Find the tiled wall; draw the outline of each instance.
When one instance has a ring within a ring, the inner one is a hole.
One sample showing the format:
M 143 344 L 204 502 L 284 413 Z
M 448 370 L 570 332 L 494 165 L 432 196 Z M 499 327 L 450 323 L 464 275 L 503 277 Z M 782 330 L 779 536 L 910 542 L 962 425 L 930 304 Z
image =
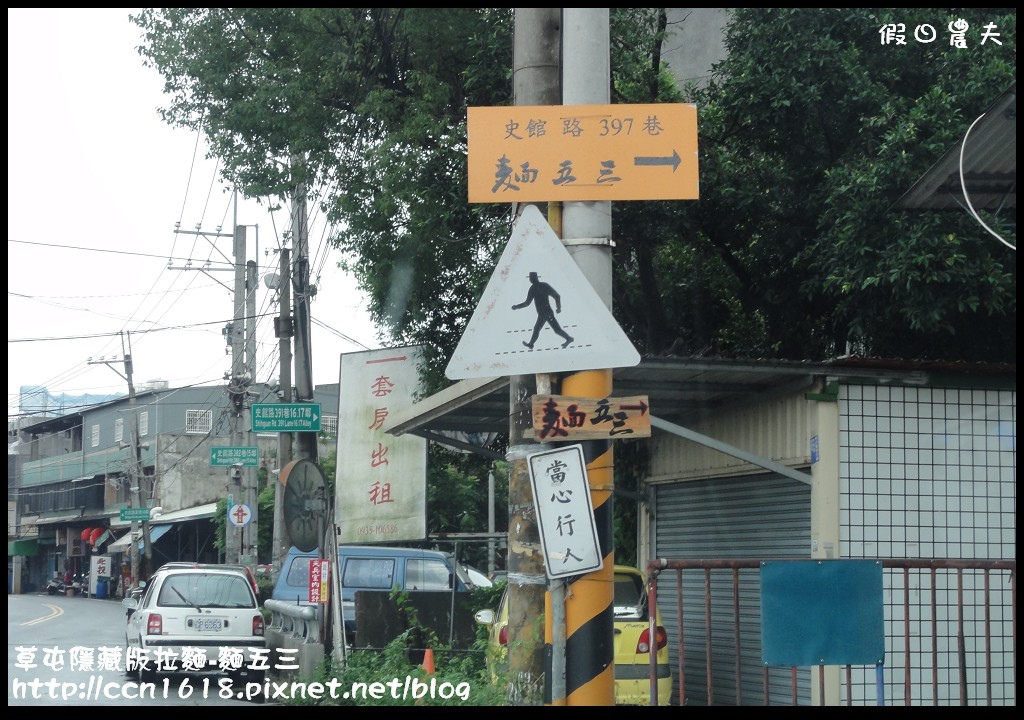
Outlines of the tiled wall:
M 853 558 L 1015 559 L 1016 392 L 995 390 L 844 385 L 840 397 L 840 533 L 842 557 Z M 885 704 L 903 704 L 905 692 L 904 586 L 910 587 L 912 704 L 958 704 L 963 684 L 973 704 L 991 695 L 995 704 L 1014 704 L 1014 691 L 1010 588 L 1003 574 L 987 592 L 990 614 L 986 639 L 984 576 L 977 572 L 962 572 L 963 593 L 957 593 L 957 572 L 938 573 L 933 581 L 930 571 L 913 571 L 906 580 L 901 572 L 888 572 L 885 579 L 886 654 L 885 692 L 894 695 Z M 853 690 L 874 698 L 874 670 L 864 669 Z M 932 642 L 932 585 L 937 599 L 934 615 L 939 621 L 938 639 Z M 958 648 L 958 628 L 961 614 L 964 622 L 964 652 Z M 931 662 L 933 644 L 939 651 L 939 662 Z M 959 671 L 959 656 L 965 659 L 966 672 Z

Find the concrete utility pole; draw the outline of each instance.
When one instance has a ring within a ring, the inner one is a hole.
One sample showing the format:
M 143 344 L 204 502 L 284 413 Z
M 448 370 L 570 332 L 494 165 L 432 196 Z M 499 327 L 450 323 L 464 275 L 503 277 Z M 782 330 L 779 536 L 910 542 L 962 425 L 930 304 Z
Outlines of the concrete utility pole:
M 248 384 L 245 374 L 244 354 L 245 334 L 246 228 L 236 223 L 234 235 L 234 310 L 231 328 L 231 343 L 232 361 L 228 385 L 232 445 L 238 447 L 244 445 L 244 413 Z M 240 529 L 228 521 L 225 527 L 225 562 L 239 563 L 242 551 L 242 534 Z M 232 503 L 246 502 L 243 490 L 243 468 L 236 466 L 229 468 L 227 488 L 229 514 Z
M 225 375 L 230 403 L 232 444 L 237 447 L 254 445 L 251 432 L 251 422 L 245 417 L 249 404 L 248 391 L 255 377 L 256 361 L 255 328 L 255 296 L 257 267 L 255 262 L 246 260 L 247 227 L 238 224 L 237 194 L 235 190 L 234 233 L 222 233 L 219 225 L 213 233 L 203 231 L 197 223 L 195 231 L 184 231 L 176 222 L 175 233 L 196 235 L 204 238 L 230 264 L 225 268 L 215 268 L 206 263 L 201 266 L 193 266 L 191 259 L 185 266 L 175 267 L 169 263 L 168 269 L 200 271 L 207 274 L 217 271 L 229 271 L 234 273 L 233 299 L 233 320 L 225 330 L 232 357 L 231 371 Z M 255 471 L 252 467 L 229 467 L 226 488 L 229 505 L 243 503 L 249 507 L 252 514 L 250 522 L 243 531 L 227 521 L 225 533 L 225 561 L 232 563 L 240 562 L 244 554 L 255 562 L 258 549 L 258 491 Z M 233 237 L 233 258 L 226 257 L 211 238 Z M 257 251 L 259 238 L 257 224 L 256 229 Z
M 508 651 L 510 683 L 508 702 L 513 705 L 541 705 L 544 699 L 545 667 L 544 661 L 546 572 L 529 473 L 527 456 L 539 448 L 533 437 L 531 399 L 536 390 L 536 379 L 532 376 L 511 376 L 510 380 L 509 473 L 508 577 L 509 633 Z M 515 8 L 513 91 L 515 105 L 556 105 L 561 103 L 559 68 L 560 34 L 560 8 Z
M 309 284 L 308 225 L 305 183 L 297 183 L 293 199 L 292 231 L 295 247 L 292 273 L 295 308 L 294 328 L 295 344 L 295 385 L 298 402 L 311 403 L 314 399 L 314 388 L 312 376 L 311 331 L 311 302 L 315 289 Z M 330 612 L 335 621 L 324 620 L 321 626 L 322 638 L 325 648 L 334 647 L 335 637 L 343 645 L 344 632 L 340 615 L 337 611 L 340 606 L 340 592 L 333 593 L 330 604 L 324 608 L 325 613 Z M 332 577 L 338 577 L 337 553 L 328 553 L 328 547 L 334 547 L 336 539 L 332 530 L 330 539 L 326 538 L 327 508 L 331 507 L 328 502 L 322 510 L 322 521 L 318 523 L 318 554 L 320 559 L 329 558 Z M 295 449 L 296 460 L 308 460 L 319 467 L 317 432 L 297 432 L 296 436 Z M 295 164 L 303 164 L 303 159 L 297 156 L 292 158 Z
M 295 309 L 294 329 L 295 335 L 295 385 L 298 402 L 310 402 L 314 399 L 311 361 L 311 302 L 313 290 L 309 284 L 308 223 L 305 185 L 301 183 L 296 187 L 293 205 L 292 229 L 295 248 L 292 275 Z M 317 432 L 301 432 L 296 434 L 296 459 L 308 459 L 318 464 Z
M 122 349 L 124 369 L 124 375 L 111 365 L 112 361 L 101 360 L 94 362 L 90 360 L 88 364 L 105 364 L 127 381 L 131 416 L 130 424 L 129 504 L 132 509 L 138 510 L 145 506 L 142 502 L 142 479 L 145 473 L 142 461 L 136 393 L 133 381 L 133 366 L 130 341 L 130 333 L 127 335 L 127 348 L 123 338 Z M 138 542 L 140 523 L 134 518 L 131 523 L 129 553 L 131 568 L 131 579 L 133 587 L 144 578 L 141 566 Z M 147 574 L 152 571 L 152 547 L 150 538 L 148 521 L 142 521 L 141 525 Z
M 602 570 L 586 574 L 573 582 L 565 602 L 567 644 L 566 663 L 566 699 L 568 705 L 614 706 L 614 528 L 613 506 L 614 466 L 611 440 L 583 442 L 592 503 L 603 562 Z M 562 101 L 563 105 L 606 105 L 610 100 L 609 8 L 563 8 Z M 612 305 L 611 202 L 607 201 L 564 203 L 561 235 L 564 245 L 609 311 Z M 561 391 L 565 396 L 599 398 L 609 397 L 612 390 L 612 370 L 606 368 L 563 375 Z
M 544 658 L 539 646 L 540 629 L 551 653 L 541 672 L 546 672 L 546 701 L 553 705 L 614 705 L 614 568 L 612 495 L 614 480 L 611 442 L 583 442 L 592 501 L 604 567 L 573 582 L 568 592 L 561 581 L 553 582 L 547 600 L 544 593 L 546 578 L 527 466 L 527 456 L 543 448 L 533 441 L 530 396 L 535 392 L 558 393 L 570 396 L 602 398 L 611 395 L 612 373 L 607 369 L 557 375 L 517 376 L 510 378 L 509 666 L 511 678 L 510 703 L 537 704 L 537 687 L 529 687 Z M 610 99 L 609 16 L 608 8 L 516 8 L 513 89 L 516 105 L 608 104 Z M 612 296 L 610 202 L 548 203 L 548 221 L 609 310 Z
M 246 379 L 242 403 L 245 439 L 244 446 L 251 447 L 255 445 L 251 422 L 249 389 L 255 380 L 256 366 L 256 343 L 255 336 L 256 312 L 257 262 L 249 260 L 246 264 L 246 337 L 245 348 Z M 242 563 L 254 566 L 258 561 L 259 544 L 258 540 L 259 514 L 257 468 L 249 466 L 242 468 L 244 485 L 243 500 L 251 511 L 251 521 L 243 528 Z M 258 252 L 258 225 L 256 231 L 257 238 L 256 245 Z
M 279 281 L 280 301 L 280 315 L 275 322 L 275 335 L 279 340 L 280 365 L 279 398 L 282 403 L 292 402 L 292 358 L 291 339 L 294 334 L 293 320 L 291 316 L 291 250 L 284 244 L 280 252 L 280 277 Z M 272 561 L 276 569 L 282 568 L 291 541 L 285 526 L 283 513 L 284 497 L 283 487 L 280 481 L 280 472 L 292 459 L 292 435 L 288 433 L 279 433 L 277 472 L 273 479 L 275 491 Z M 286 233 L 286 244 L 291 233 Z

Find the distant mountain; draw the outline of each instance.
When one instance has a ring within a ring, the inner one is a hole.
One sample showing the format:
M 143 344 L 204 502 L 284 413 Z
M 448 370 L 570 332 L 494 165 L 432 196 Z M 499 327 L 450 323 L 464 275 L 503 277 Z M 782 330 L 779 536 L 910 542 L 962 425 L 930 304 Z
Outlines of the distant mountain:
M 77 412 L 87 407 L 107 402 L 124 396 L 126 393 L 119 393 L 103 395 L 97 394 L 91 394 L 71 395 L 64 393 L 53 395 L 44 387 L 36 386 L 20 386 L 19 391 L 19 413 L 23 415 L 36 415 L 59 416 Z

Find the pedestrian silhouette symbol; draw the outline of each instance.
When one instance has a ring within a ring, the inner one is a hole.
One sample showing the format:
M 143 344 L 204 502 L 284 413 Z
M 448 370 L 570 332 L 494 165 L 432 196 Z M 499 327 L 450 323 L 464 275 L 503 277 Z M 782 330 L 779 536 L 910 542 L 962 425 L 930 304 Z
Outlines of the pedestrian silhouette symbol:
M 550 284 L 540 281 L 537 272 L 531 271 L 528 275 L 531 285 L 526 298 L 523 302 L 512 305 L 512 310 L 518 310 L 526 307 L 532 302 L 535 306 L 537 317 L 529 343 L 524 340 L 523 345 L 532 350 L 545 324 L 549 325 L 554 332 L 564 339 L 562 347 L 566 347 L 572 343 L 574 339 L 561 326 L 555 317 L 555 313 L 561 313 L 561 298 L 559 294 Z M 554 311 L 551 306 L 551 298 L 555 303 Z
M 584 274 L 536 205 L 527 204 L 514 224 L 508 241 L 445 370 L 446 376 L 454 380 L 479 379 L 516 375 L 577 372 L 585 370 L 636 366 L 640 361 L 640 356 L 615 319 L 605 301 Z

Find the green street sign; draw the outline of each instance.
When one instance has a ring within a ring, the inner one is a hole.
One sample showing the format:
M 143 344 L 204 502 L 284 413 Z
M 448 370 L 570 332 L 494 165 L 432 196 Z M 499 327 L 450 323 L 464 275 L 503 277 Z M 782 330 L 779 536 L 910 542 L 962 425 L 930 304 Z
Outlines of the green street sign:
M 258 447 L 252 446 L 240 446 L 238 447 L 210 447 L 210 466 L 215 467 L 229 467 L 238 465 L 245 467 L 259 467 L 259 454 Z
M 150 520 L 150 508 L 146 507 L 140 508 L 124 508 L 120 509 L 120 521 L 137 522 L 144 522 Z
M 274 404 L 253 404 L 252 409 L 252 431 L 257 432 L 319 432 L 321 428 L 321 420 L 320 405 L 316 403 L 278 403 Z

